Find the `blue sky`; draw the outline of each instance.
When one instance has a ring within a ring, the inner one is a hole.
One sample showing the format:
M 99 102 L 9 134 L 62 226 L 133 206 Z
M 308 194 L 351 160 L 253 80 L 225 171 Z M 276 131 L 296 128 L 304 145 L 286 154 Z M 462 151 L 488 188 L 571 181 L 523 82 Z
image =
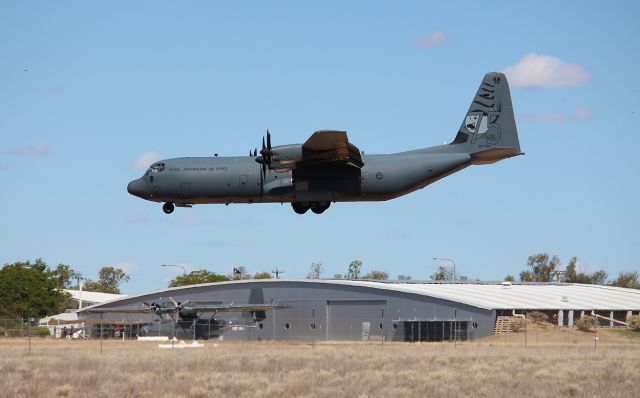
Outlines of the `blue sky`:
M 323 262 L 325 276 L 345 272 L 350 260 L 361 259 L 365 273 L 374 269 L 425 279 L 439 265 L 431 257 L 453 257 L 461 274 L 480 279 L 498 279 L 525 269 L 527 256 L 541 251 L 559 255 L 565 264 L 575 254 L 585 272 L 604 269 L 611 275 L 639 269 L 640 161 L 637 154 L 640 98 L 639 3 L 626 1 L 613 7 L 602 2 L 447 2 L 243 2 L 37 2 L 3 1 L 0 5 L 0 205 L 0 264 L 41 257 L 52 266 L 63 261 L 93 279 L 101 266 L 120 266 L 132 275 L 122 291 L 134 294 L 163 287 L 180 269 L 161 269 L 163 262 L 224 273 L 241 264 L 252 272 L 284 269 L 287 278 L 305 277 L 312 262 Z M 425 189 L 387 203 L 336 203 L 322 216 L 294 214 L 289 205 L 198 206 L 165 216 L 159 205 L 126 194 L 127 182 L 142 175 L 135 162 L 155 157 L 242 155 L 259 144 L 268 127 L 276 144 L 302 142 L 317 129 L 347 129 L 351 141 L 367 153 L 388 153 L 441 144 L 454 136 L 485 72 L 512 70 L 509 75 L 522 149 L 527 155 L 488 166 L 471 167 Z

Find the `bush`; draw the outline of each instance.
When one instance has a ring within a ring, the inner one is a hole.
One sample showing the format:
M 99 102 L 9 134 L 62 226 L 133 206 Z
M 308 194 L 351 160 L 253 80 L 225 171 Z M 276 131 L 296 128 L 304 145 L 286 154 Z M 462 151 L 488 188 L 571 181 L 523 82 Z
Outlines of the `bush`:
M 578 329 L 584 331 L 591 331 L 597 327 L 598 321 L 596 317 L 594 316 L 584 316 L 576 321 L 575 324 Z
M 518 317 L 513 317 L 511 320 L 511 328 L 514 332 L 518 332 L 521 330 L 525 329 L 526 325 L 526 321 L 524 318 Z
M 24 329 L 5 329 L 4 335 L 8 337 L 25 337 L 29 336 L 29 331 L 27 327 L 22 328 Z M 31 337 L 45 337 L 50 335 L 49 329 L 46 327 L 31 327 Z
M 529 312 L 528 317 L 531 321 L 535 323 L 540 324 L 547 321 L 548 317 L 546 314 L 538 311 L 534 311 L 530 313 Z
M 640 315 L 635 315 L 633 316 L 632 316 L 629 322 L 628 327 L 633 331 L 640 332 Z
M 31 331 L 32 336 L 43 337 L 45 337 L 50 336 L 50 332 L 48 328 L 46 327 L 35 327 L 37 328 L 32 328 Z

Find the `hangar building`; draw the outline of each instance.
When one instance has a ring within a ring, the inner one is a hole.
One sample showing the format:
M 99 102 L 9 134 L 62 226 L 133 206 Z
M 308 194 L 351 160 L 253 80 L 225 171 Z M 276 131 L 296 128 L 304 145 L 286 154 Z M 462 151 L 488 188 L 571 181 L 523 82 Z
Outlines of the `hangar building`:
M 558 315 L 559 325 L 570 326 L 581 316 L 595 314 L 599 316 L 601 326 L 617 326 L 640 312 L 640 290 L 604 286 L 557 283 L 532 283 L 484 282 L 450 283 L 406 281 L 332 280 L 311 279 L 299 280 L 271 279 L 267 280 L 243 280 L 186 286 L 126 297 L 79 310 L 79 319 L 89 321 L 92 336 L 105 335 L 105 328 L 115 327 L 132 337 L 143 334 L 172 335 L 204 338 L 221 336 L 225 339 L 278 340 L 355 340 L 432 341 L 476 339 L 490 335 L 496 330 L 496 321 L 502 317 L 523 314 L 535 310 Z M 272 304 L 275 308 L 264 311 L 224 312 L 202 312 L 194 318 L 166 317 L 162 322 L 159 316 L 148 310 L 148 303 L 175 302 L 180 303 L 213 303 L 228 305 Z

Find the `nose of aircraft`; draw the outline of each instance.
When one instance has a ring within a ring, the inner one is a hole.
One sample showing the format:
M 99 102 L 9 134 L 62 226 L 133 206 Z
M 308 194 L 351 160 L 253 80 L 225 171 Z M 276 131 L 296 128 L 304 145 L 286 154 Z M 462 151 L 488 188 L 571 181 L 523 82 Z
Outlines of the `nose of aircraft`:
M 130 182 L 127 187 L 129 194 L 140 197 L 144 197 L 145 195 L 145 185 L 142 179 L 137 179 Z

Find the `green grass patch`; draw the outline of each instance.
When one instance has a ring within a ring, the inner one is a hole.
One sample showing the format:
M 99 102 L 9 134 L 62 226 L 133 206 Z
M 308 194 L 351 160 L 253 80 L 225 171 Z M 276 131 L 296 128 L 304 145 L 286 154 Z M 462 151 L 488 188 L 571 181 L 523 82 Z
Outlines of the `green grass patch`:
M 629 329 L 612 329 L 611 332 L 627 337 L 632 338 L 636 338 L 640 339 L 640 332 L 637 331 L 633 331 Z

